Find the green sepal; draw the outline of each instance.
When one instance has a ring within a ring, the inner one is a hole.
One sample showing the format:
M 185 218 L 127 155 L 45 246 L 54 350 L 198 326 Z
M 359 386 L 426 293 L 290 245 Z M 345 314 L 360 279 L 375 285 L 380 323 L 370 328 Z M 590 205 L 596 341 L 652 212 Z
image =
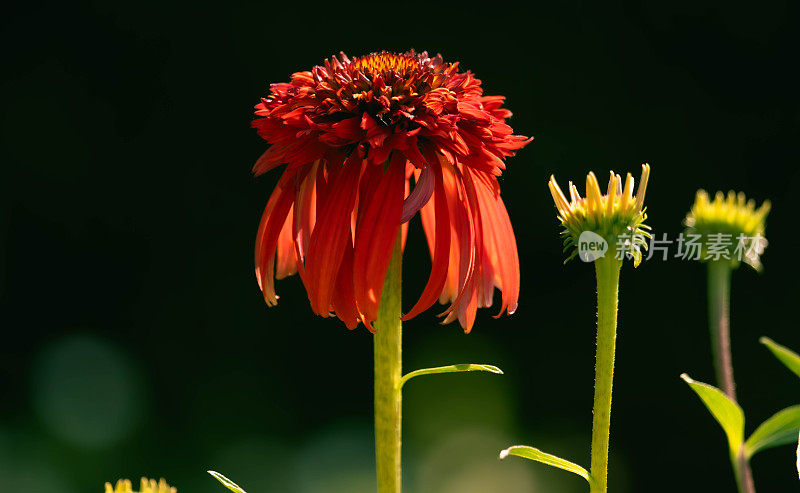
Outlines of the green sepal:
M 434 374 L 476 371 L 483 371 L 498 374 L 504 374 L 497 366 L 482 364 L 455 364 L 453 365 L 421 369 L 410 372 L 402 377 L 399 383 L 400 389 L 410 379 L 418 376 Z
M 762 337 L 758 340 L 767 347 L 779 361 L 780 361 L 788 368 L 800 378 L 800 355 L 789 349 L 788 348 L 776 343 L 768 337 Z
M 592 479 L 590 473 L 584 468 L 574 463 L 551 454 L 546 453 L 538 449 L 528 446 L 517 445 L 519 446 L 513 446 L 501 451 L 499 455 L 499 459 L 504 459 L 510 455 L 514 455 L 532 460 L 573 473 L 585 479 L 590 484 L 592 484 Z
M 727 437 L 731 456 L 734 457 L 738 454 L 744 440 L 744 414 L 740 406 L 735 402 L 730 399 L 719 389 L 710 385 L 700 382 L 695 381 L 686 374 L 682 374 L 681 378 L 686 381 L 700 398 L 716 420 L 722 427 Z
M 210 470 L 206 471 L 231 491 L 238 493 L 247 493 L 235 483 L 223 475 L 215 471 Z
M 778 412 L 763 422 L 747 440 L 745 444 L 745 454 L 748 459 L 757 452 L 765 449 L 796 442 L 798 435 L 798 431 L 800 431 L 800 405 L 795 405 Z

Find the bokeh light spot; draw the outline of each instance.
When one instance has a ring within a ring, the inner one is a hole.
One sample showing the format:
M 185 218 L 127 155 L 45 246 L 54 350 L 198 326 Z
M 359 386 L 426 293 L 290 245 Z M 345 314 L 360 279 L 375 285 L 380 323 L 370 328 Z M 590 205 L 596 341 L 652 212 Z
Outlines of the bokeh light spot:
M 33 368 L 32 392 L 34 409 L 52 433 L 72 445 L 96 449 L 110 446 L 131 432 L 142 413 L 143 407 L 140 378 L 130 361 L 120 349 L 95 337 L 87 335 L 72 335 L 52 343 L 41 351 Z

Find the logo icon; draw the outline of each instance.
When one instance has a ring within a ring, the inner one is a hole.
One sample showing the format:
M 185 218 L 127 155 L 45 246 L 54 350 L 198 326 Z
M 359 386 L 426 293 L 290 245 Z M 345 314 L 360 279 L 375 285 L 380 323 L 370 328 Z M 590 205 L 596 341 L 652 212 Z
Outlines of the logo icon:
M 597 259 L 604 257 L 608 249 L 608 244 L 603 237 L 591 231 L 584 231 L 579 235 L 578 248 L 578 256 L 582 262 L 592 262 Z

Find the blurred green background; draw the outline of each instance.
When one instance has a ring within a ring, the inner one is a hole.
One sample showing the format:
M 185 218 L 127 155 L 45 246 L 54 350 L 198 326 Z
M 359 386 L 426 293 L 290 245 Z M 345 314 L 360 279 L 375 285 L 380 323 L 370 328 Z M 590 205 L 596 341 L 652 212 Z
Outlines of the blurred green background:
M 461 362 L 496 363 L 505 373 L 431 376 L 408 383 L 404 403 L 406 492 L 584 492 L 581 478 L 517 458 L 497 461 L 498 451 L 511 444 L 526 443 L 588 465 L 594 349 L 594 269 L 577 261 L 563 267 L 554 208 L 545 184 L 549 176 L 581 182 L 587 171 L 636 172 L 645 160 L 653 166 L 647 201 L 651 227 L 674 238 L 698 188 L 745 190 L 750 197 L 773 200 L 762 276 L 744 267 L 733 275 L 733 360 L 749 431 L 778 409 L 800 401 L 800 383 L 756 342 L 761 334 L 799 350 L 796 220 L 790 220 L 798 179 L 798 3 L 763 2 L 741 9 L 690 2 L 551 2 L 514 7 L 500 4 L 306 3 L 268 2 L 42 2 L 7 5 L 0 21 L 4 58 L 0 92 L 0 328 L 0 492 L 99 493 L 103 482 L 121 477 L 164 476 L 182 492 L 222 492 L 205 469 L 220 470 L 251 492 L 373 492 L 371 336 L 362 327 L 349 333 L 339 321 L 313 317 L 298 278 L 278 282 L 280 304 L 267 310 L 253 277 L 252 250 L 258 220 L 279 171 L 254 181 L 249 169 L 266 146 L 249 127 L 252 105 L 275 83 L 342 50 L 353 56 L 379 50 L 429 50 L 476 72 L 488 94 L 506 94 L 515 131 L 537 139 L 510 162 L 501 184 L 516 231 L 522 263 L 522 295 L 517 315 L 496 320 L 484 309 L 469 336 L 456 325 L 439 326 L 432 310 L 405 324 L 405 368 Z M 624 266 L 611 445 L 612 492 L 734 491 L 723 433 L 678 375 L 712 381 L 705 309 L 705 275 L 703 266 L 675 259 Z M 798 487 L 792 446 L 758 454 L 753 464 L 760 491 L 788 491 Z M 429 267 L 427 249 L 415 218 L 405 261 L 405 307 L 421 292 Z

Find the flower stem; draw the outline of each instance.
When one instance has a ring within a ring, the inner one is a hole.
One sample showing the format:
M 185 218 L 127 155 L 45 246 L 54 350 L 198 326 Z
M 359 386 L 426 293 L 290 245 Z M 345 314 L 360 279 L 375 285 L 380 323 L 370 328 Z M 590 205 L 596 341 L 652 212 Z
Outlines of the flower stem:
M 597 314 L 597 340 L 595 386 L 594 397 L 590 473 L 592 478 L 590 489 L 590 493 L 607 493 L 607 479 L 611 405 L 616 338 L 619 278 L 621 262 L 612 255 L 607 255 L 594 261 L 596 270 L 598 307 Z
M 711 343 L 717 384 L 731 400 L 736 401 L 736 395 L 731 353 L 729 317 L 729 302 L 731 266 L 727 259 L 708 262 L 708 280 L 709 324 L 711 336 Z
M 712 351 L 716 376 L 717 384 L 732 401 L 737 402 L 731 352 L 730 329 L 730 290 L 732 265 L 727 259 L 708 262 L 708 282 L 709 322 Z M 755 493 L 754 483 L 749 462 L 745 456 L 743 450 L 731 451 L 733 467 L 739 491 L 743 493 Z
M 374 400 L 377 480 L 379 493 L 399 493 L 401 489 L 401 391 L 400 387 L 402 330 L 401 317 L 401 277 L 402 253 L 399 234 L 385 279 L 375 327 L 374 342 Z
M 751 468 L 748 460 L 744 453 L 744 447 L 741 447 L 736 456 L 732 458 L 734 472 L 736 477 L 737 486 L 740 493 L 755 493 L 755 487 Z

